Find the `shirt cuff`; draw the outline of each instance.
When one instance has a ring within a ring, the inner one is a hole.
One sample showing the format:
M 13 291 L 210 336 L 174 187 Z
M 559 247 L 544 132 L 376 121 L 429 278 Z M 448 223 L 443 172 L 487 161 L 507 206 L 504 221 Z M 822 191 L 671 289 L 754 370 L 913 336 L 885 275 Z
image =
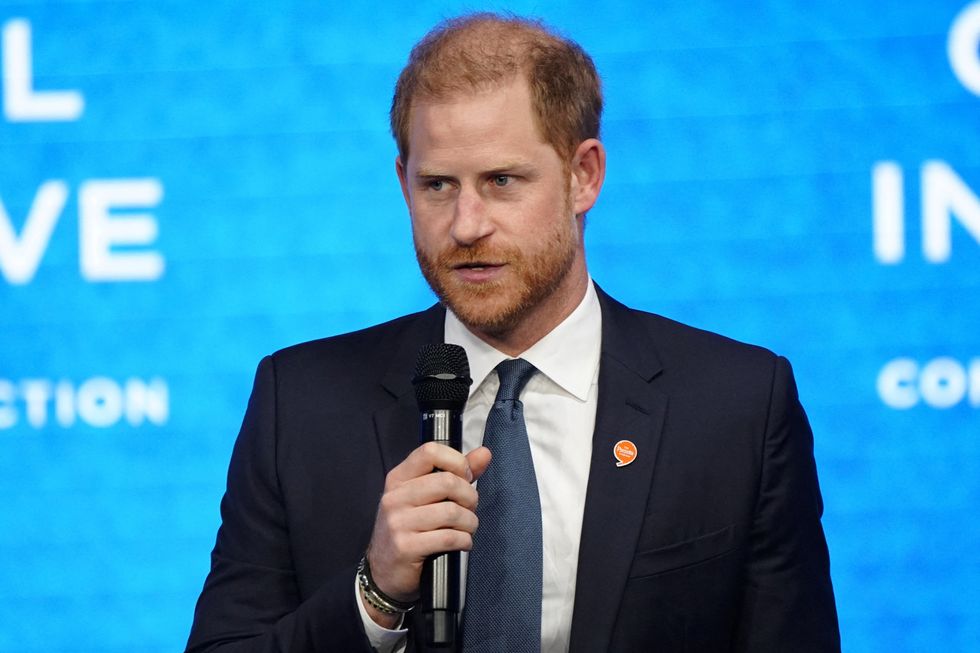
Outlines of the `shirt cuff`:
M 400 628 L 404 622 L 404 615 L 401 615 L 397 629 L 388 629 L 379 625 L 369 616 L 361 598 L 357 578 L 355 575 L 354 584 L 354 596 L 366 635 L 372 648 L 378 653 L 402 653 L 406 650 L 408 629 Z

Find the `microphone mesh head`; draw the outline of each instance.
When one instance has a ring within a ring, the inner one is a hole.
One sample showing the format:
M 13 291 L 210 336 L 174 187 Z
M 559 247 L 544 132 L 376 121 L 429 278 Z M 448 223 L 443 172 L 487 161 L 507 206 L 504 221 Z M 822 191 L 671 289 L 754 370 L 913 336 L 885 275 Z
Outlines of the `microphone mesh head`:
M 469 365 L 465 350 L 458 345 L 442 343 L 423 345 L 419 350 L 413 382 L 417 401 L 420 408 L 427 409 L 462 409 L 468 397 L 468 391 L 472 381 L 469 375 Z

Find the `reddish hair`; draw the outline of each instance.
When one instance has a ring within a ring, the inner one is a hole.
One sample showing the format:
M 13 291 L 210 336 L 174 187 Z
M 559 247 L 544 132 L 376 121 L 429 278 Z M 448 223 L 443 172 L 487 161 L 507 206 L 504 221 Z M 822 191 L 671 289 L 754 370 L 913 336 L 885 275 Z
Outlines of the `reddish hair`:
M 578 145 L 587 138 L 598 138 L 602 108 L 601 82 L 592 59 L 578 44 L 555 34 L 538 21 L 489 13 L 476 13 L 447 20 L 436 26 L 413 48 L 396 84 L 390 114 L 391 129 L 403 163 L 407 163 L 409 152 L 409 124 L 413 101 L 417 98 L 440 100 L 456 94 L 487 89 L 509 81 L 519 74 L 524 74 L 531 92 L 532 107 L 540 134 L 565 161 L 569 161 Z

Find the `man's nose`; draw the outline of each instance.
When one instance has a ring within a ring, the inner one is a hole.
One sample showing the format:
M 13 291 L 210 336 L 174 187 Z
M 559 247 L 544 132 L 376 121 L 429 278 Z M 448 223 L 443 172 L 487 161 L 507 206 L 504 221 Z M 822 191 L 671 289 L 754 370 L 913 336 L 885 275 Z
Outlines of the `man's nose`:
M 455 205 L 451 233 L 452 238 L 461 246 L 470 246 L 493 232 L 493 224 L 485 201 L 476 190 L 464 188 L 460 191 Z

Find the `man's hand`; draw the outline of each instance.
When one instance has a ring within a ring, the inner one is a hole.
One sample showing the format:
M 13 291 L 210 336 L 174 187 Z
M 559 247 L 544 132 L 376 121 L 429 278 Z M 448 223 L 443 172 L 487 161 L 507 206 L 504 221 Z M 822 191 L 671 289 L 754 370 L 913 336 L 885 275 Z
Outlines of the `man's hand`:
M 367 554 L 373 579 L 381 591 L 397 600 L 412 601 L 418 596 L 422 565 L 428 556 L 449 551 L 470 550 L 478 521 L 475 512 L 479 495 L 471 483 L 482 474 L 489 464 L 491 456 L 488 448 L 480 447 L 465 455 L 445 445 L 429 442 L 420 446 L 388 473 Z M 389 629 L 398 622 L 398 615 L 386 615 L 374 609 L 361 597 L 374 622 Z

